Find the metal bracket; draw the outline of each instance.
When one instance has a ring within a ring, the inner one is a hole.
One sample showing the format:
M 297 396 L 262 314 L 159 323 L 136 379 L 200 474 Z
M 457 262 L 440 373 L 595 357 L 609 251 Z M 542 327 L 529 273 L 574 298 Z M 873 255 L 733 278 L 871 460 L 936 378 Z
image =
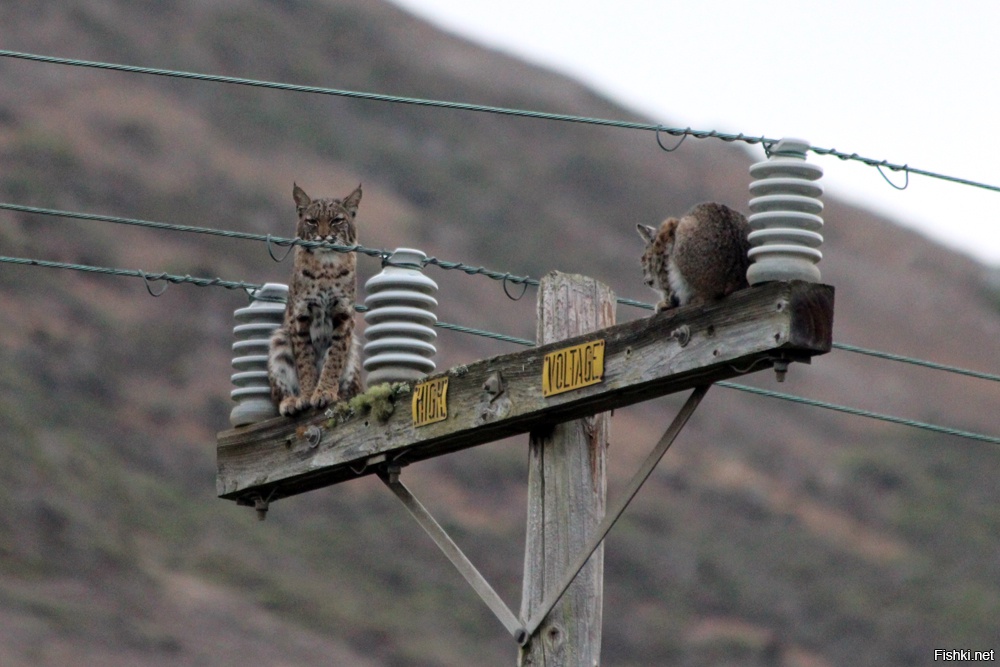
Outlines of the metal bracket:
M 564 580 L 546 595 L 540 607 L 533 612 L 520 635 L 514 635 L 521 646 L 525 646 L 535 634 L 545 619 L 568 589 L 574 580 L 625 510 L 683 428 L 711 385 L 703 385 L 696 388 L 688 398 L 664 434 L 630 481 L 623 496 L 614 510 L 606 515 L 578 557 L 567 570 Z
M 453 564 L 514 638 L 520 642 L 525 633 L 520 621 L 445 531 L 399 479 L 400 467 L 392 466 L 378 473 L 379 477 L 400 500 L 415 519 Z

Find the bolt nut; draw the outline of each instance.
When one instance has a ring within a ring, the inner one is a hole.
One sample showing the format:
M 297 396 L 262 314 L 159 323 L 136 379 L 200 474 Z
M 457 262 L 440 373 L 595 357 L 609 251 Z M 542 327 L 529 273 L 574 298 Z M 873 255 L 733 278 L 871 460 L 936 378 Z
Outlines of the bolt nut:
M 685 324 L 672 331 L 669 337 L 677 341 L 681 348 L 686 347 L 690 340 L 691 336 L 690 328 Z
M 311 425 L 306 429 L 305 436 L 311 448 L 317 447 L 322 439 L 323 431 L 322 427 L 315 425 Z
M 784 382 L 786 377 L 789 366 L 789 361 L 784 359 L 775 360 L 773 367 L 776 375 L 776 379 L 778 383 Z
M 254 502 L 254 508 L 257 514 L 258 521 L 265 521 L 269 507 L 269 503 L 261 497 L 259 495 Z

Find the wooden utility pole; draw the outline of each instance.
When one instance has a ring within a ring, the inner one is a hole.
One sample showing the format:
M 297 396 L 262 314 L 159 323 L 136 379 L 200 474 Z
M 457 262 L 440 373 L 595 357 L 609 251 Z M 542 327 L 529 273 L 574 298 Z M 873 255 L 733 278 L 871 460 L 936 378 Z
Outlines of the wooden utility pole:
M 550 589 L 560 584 L 575 557 L 583 550 L 604 516 L 606 497 L 606 453 L 610 415 L 605 413 L 547 426 L 530 432 L 527 527 L 521 619 L 531 618 L 538 610 Z M 568 590 L 520 652 L 519 665 L 526 667 L 597 666 L 600 661 L 603 589 L 603 545 L 596 550 Z M 551 272 L 541 282 L 538 297 L 537 338 L 539 344 L 553 343 L 611 326 L 615 323 L 615 296 L 609 287 L 587 277 Z

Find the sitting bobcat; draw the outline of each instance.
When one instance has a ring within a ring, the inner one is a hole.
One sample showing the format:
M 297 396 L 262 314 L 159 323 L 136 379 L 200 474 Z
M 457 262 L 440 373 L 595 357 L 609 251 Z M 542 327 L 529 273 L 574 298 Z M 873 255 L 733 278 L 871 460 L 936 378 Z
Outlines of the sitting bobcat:
M 363 391 L 357 339 L 354 335 L 354 308 L 356 292 L 356 253 L 343 253 L 327 248 L 296 245 L 294 249 L 294 265 L 283 324 L 272 334 L 267 363 L 272 398 L 284 417 L 311 408 L 322 408 L 336 401 L 351 397 Z M 298 186 L 293 184 L 293 194 L 298 214 L 297 239 L 348 245 L 356 244 L 355 218 L 362 193 L 360 185 L 344 199 L 324 198 L 313 200 Z
M 647 244 L 641 259 L 646 284 L 662 294 L 662 299 L 656 306 L 656 312 L 689 304 L 700 305 L 723 297 L 748 286 L 747 277 L 750 227 L 745 217 L 727 206 L 715 203 L 704 203 L 696 206 L 679 219 L 672 217 L 664 221 L 658 230 L 638 223 L 637 230 Z

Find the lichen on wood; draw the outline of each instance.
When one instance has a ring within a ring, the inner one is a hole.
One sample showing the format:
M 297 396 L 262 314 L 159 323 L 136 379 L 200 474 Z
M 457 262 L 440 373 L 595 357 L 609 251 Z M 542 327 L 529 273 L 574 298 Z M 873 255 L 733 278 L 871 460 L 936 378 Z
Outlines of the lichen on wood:
M 368 388 L 364 393 L 359 394 L 348 400 L 337 402 L 325 413 L 328 418 L 326 428 L 333 428 L 355 417 L 370 417 L 381 423 L 386 423 L 394 411 L 397 396 L 409 393 L 411 389 L 410 384 L 405 382 L 381 383 Z

